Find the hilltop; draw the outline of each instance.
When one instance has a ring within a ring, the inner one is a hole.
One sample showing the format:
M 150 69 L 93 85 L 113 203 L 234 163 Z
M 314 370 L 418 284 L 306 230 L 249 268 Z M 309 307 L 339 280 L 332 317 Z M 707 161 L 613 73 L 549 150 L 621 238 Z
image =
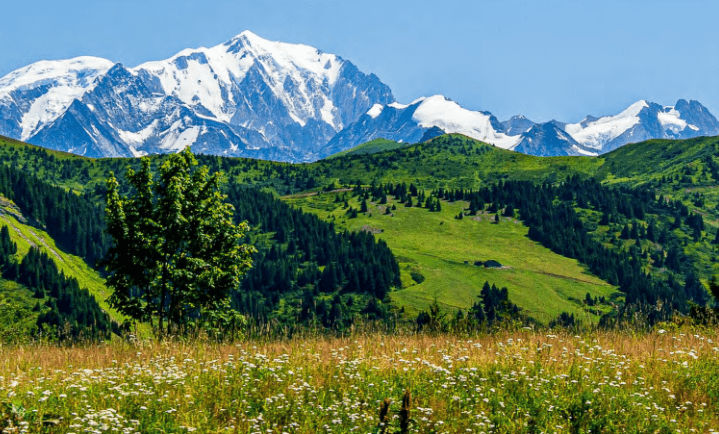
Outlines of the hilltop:
M 578 321 L 590 324 L 621 306 L 629 284 L 604 266 L 592 265 L 587 252 L 565 248 L 553 241 L 550 230 L 518 206 L 530 206 L 503 197 L 512 189 L 530 185 L 560 186 L 571 179 L 575 180 L 551 193 L 559 196 L 541 212 L 558 213 L 566 203 L 574 207 L 574 225 L 581 225 L 584 240 L 606 248 L 608 258 L 635 263 L 660 281 L 676 279 L 667 290 L 705 299 L 691 277 L 695 274 L 705 284 L 719 269 L 715 262 L 717 225 L 717 138 L 651 141 L 628 145 L 599 157 L 536 157 L 501 149 L 461 135 L 444 135 L 416 144 L 376 141 L 331 158 L 308 164 L 279 163 L 253 159 L 199 156 L 200 162 L 228 174 L 231 200 L 238 209 L 238 219 L 249 219 L 255 228 L 251 239 L 264 246 L 262 258 L 273 258 L 299 240 L 287 244 L 276 234 L 302 233 L 278 223 L 287 217 L 282 202 L 317 216 L 335 232 L 363 233 L 386 242 L 399 265 L 399 283 L 389 294 L 387 308 L 400 310 L 402 317 L 409 319 L 437 299 L 447 313 L 469 309 L 477 300 L 484 281 L 508 288 L 510 301 L 518 306 L 525 318 L 547 325 L 561 313 L 573 314 Z M 122 176 L 126 168 L 137 165 L 137 159 L 89 159 L 46 150 L 11 140 L 2 140 L 1 161 L 46 184 L 76 191 L 88 203 L 101 205 L 105 179 L 113 172 Z M 298 314 L 291 306 L 301 300 L 303 289 L 279 293 L 278 304 L 268 305 L 261 315 L 286 320 Z M 318 296 L 329 304 L 345 305 L 350 298 L 329 292 Z M 400 198 L 393 193 L 400 186 L 416 188 L 416 192 Z M 495 260 L 504 268 L 491 269 L 473 263 Z M 270 287 L 258 286 L 258 300 L 264 300 Z M 267 267 L 261 266 L 255 279 L 268 279 Z M 347 309 L 350 316 L 359 314 L 363 306 Z M 485 198 L 477 210 L 473 193 Z M 313 269 L 297 264 L 294 273 Z M 151 156 L 155 166 L 166 157 Z M 272 192 L 258 195 L 256 188 Z M 319 263 L 317 279 L 325 267 Z M 247 299 L 239 306 L 257 303 Z M 414 206 L 405 206 L 409 196 Z M 500 213 L 499 224 L 491 222 Z

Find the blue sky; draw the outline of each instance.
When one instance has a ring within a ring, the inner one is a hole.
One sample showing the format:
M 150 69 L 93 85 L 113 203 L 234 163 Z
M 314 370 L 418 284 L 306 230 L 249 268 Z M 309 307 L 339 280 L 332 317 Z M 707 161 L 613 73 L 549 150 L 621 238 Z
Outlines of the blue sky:
M 166 58 L 183 48 L 218 44 L 247 28 L 268 39 L 307 43 L 350 60 L 366 72 L 374 72 L 392 88 L 398 101 L 406 102 L 423 95 L 441 93 L 472 109 L 488 110 L 503 118 L 520 112 L 539 122 L 555 118 L 574 122 L 589 114 L 613 113 L 641 98 L 672 105 L 679 97 L 699 99 L 719 117 L 719 2 L 711 0 L 607 0 L 603 1 L 561 0 L 529 1 L 503 0 L 476 1 L 324 0 L 293 1 L 105 0 L 23 1 L 2 4 L 3 24 L 0 28 L 0 75 L 37 60 L 96 55 L 132 66 L 147 60 Z

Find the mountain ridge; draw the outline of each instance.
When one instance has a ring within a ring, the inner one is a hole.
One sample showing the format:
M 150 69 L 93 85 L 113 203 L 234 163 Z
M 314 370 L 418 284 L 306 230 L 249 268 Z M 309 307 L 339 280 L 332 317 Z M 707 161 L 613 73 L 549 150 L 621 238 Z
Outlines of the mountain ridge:
M 442 133 L 460 133 L 502 148 L 543 156 L 576 155 L 599 155 L 629 143 L 658 138 L 675 139 L 719 135 L 719 122 L 699 101 L 680 99 L 671 107 L 641 99 L 616 115 L 586 116 L 581 122 L 569 123 L 554 121 L 538 123 L 518 114 L 502 122 L 490 112 L 470 110 L 442 95 L 423 96 L 405 105 L 396 101 L 390 88 L 372 73 L 364 73 L 348 60 L 307 45 L 270 41 L 246 30 L 227 41 L 211 47 L 187 48 L 167 58 L 130 67 L 91 55 L 56 61 L 39 61 L 0 77 L 0 133 L 53 149 L 94 157 L 125 157 L 174 152 L 189 146 L 201 153 L 299 162 L 316 160 L 378 138 L 407 143 L 422 141 Z
M 394 100 L 390 89 L 373 74 L 365 74 L 349 61 L 306 45 L 268 41 L 246 30 L 227 42 L 209 48 L 185 49 L 167 59 L 144 63 L 132 68 L 100 58 L 80 58 L 37 62 L 0 78 L 0 101 L 0 133 L 52 148 L 92 156 L 134 156 L 175 151 L 189 145 L 208 153 L 296 161 L 311 160 L 318 145 L 323 144 L 345 125 L 376 103 L 388 103 Z M 33 101 L 30 97 L 52 99 L 48 106 L 54 109 L 31 129 L 24 126 Z M 26 71 L 40 70 L 28 81 Z M 70 80 L 58 71 L 70 71 Z

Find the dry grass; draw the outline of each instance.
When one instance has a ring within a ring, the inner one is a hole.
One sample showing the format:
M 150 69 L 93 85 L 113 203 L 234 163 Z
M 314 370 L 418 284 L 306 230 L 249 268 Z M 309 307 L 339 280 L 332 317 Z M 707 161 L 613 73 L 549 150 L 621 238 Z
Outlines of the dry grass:
M 4 348 L 0 355 L 0 401 L 4 400 L 6 429 L 57 432 L 153 431 L 246 432 L 317 432 L 377 431 L 381 404 L 387 397 L 391 400 L 387 433 L 400 429 L 401 402 L 406 390 L 411 394 L 409 432 L 425 432 L 604 431 L 707 431 L 719 429 L 719 347 L 717 330 L 636 335 L 618 332 L 598 332 L 581 336 L 540 334 L 530 331 L 473 337 L 415 335 L 411 336 L 366 335 L 347 338 L 311 338 L 272 342 L 248 342 L 232 345 L 192 342 L 161 342 L 117 343 L 72 347 L 40 346 Z

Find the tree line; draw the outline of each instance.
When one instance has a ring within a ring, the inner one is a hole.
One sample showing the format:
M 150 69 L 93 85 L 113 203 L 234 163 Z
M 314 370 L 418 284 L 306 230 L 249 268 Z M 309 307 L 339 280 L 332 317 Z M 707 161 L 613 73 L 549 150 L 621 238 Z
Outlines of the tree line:
M 412 184 L 373 183 L 368 187 L 362 187 L 357 182 L 354 193 L 361 197 L 381 201 L 389 194 L 409 206 L 416 204 L 434 211 L 438 199 L 450 201 L 464 200 L 468 202 L 467 214 L 472 215 L 482 212 L 520 218 L 529 228 L 529 237 L 561 255 L 577 259 L 588 267 L 591 272 L 619 288 L 625 295 L 625 308 L 605 317 L 604 322 L 615 320 L 617 315 L 631 316 L 632 309 L 645 309 L 639 306 L 662 306 L 662 309 L 647 309 L 649 322 L 667 318 L 674 309 L 687 314 L 692 304 L 703 306 L 709 301 L 709 294 L 700 281 L 692 258 L 683 251 L 686 241 L 681 234 L 685 233 L 695 241 L 706 237 L 702 216 L 691 212 L 682 202 L 667 199 L 647 188 L 607 187 L 594 179 L 571 176 L 562 182 L 553 184 L 524 181 L 501 181 L 477 190 L 437 188 L 426 193 Z M 609 225 L 611 229 L 602 239 L 596 230 L 597 225 Z M 590 210 L 600 217 L 595 220 L 582 214 L 580 210 Z M 636 240 L 627 246 L 619 240 Z M 616 237 L 611 228 L 619 228 Z
M 32 310 L 38 313 L 35 335 L 61 339 L 96 338 L 107 338 L 113 332 L 118 332 L 117 326 L 100 307 L 95 299 L 87 290 L 80 287 L 76 279 L 65 276 L 57 267 L 54 261 L 43 251 L 33 245 L 19 263 L 16 259 L 17 247 L 10 237 L 8 227 L 3 225 L 0 231 L 0 273 L 3 279 L 14 281 L 24 286 L 33 292 L 33 297 L 38 300 Z

